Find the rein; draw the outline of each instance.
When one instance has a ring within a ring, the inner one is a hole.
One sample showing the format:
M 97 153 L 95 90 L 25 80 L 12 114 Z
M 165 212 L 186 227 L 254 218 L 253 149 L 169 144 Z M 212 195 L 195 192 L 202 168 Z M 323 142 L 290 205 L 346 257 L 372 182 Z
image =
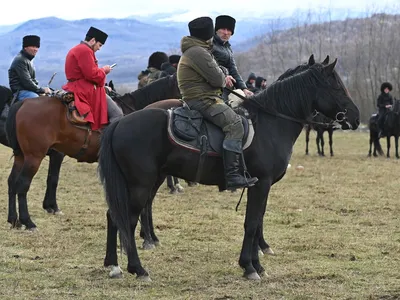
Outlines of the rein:
M 256 107 L 266 113 L 277 117 L 299 123 L 303 125 L 306 124 L 310 124 L 326 126 L 327 127 L 333 126 L 337 125 L 335 124 L 344 120 L 347 111 L 342 112 L 338 112 L 335 117 L 335 120 L 333 120 L 327 123 L 323 122 L 318 122 L 310 120 L 305 120 L 296 118 L 280 113 L 276 111 L 272 111 L 267 109 L 258 102 L 259 101 L 252 100 L 252 98 L 247 98 L 238 93 L 233 90 L 227 88 L 223 88 L 226 90 L 232 93 L 236 96 L 245 101 L 251 101 L 252 104 L 255 104 Z M 312 115 L 313 119 L 319 112 L 316 111 L 316 113 Z

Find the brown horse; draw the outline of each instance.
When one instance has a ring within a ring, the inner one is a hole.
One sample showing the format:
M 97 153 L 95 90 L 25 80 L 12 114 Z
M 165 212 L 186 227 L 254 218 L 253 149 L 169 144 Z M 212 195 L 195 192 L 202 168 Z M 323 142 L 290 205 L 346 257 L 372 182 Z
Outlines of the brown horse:
M 71 116 L 68 112 L 68 108 L 59 97 L 51 97 L 43 96 L 35 99 L 27 99 L 22 102 L 15 103 L 10 109 L 6 124 L 7 137 L 14 152 L 14 163 L 8 180 L 9 188 L 9 201 L 8 222 L 14 227 L 25 225 L 26 229 L 33 230 L 37 227 L 32 221 L 28 212 L 27 197 L 31 182 L 48 150 L 54 149 L 81 162 L 93 163 L 97 161 L 101 131 L 92 131 L 89 125 L 79 125 L 71 123 Z M 170 108 L 168 102 L 153 106 L 165 109 Z M 19 216 L 16 207 L 16 198 L 18 194 Z M 135 109 L 132 102 L 129 106 L 132 113 Z M 151 99 L 148 103 L 161 100 L 162 99 Z

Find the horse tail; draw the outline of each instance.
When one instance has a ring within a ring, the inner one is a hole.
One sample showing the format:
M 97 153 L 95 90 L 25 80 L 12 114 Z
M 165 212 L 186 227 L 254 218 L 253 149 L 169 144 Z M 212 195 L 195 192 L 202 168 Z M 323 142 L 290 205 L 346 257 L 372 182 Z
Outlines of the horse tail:
M 15 152 L 20 150 L 20 148 L 17 137 L 16 128 L 16 115 L 18 111 L 21 107 L 23 103 L 23 101 L 19 101 L 11 105 L 6 121 L 5 127 L 7 139 L 10 146 L 14 151 L 15 154 Z
M 127 181 L 116 159 L 113 149 L 112 141 L 115 129 L 119 122 L 118 121 L 110 124 L 103 132 L 101 138 L 101 145 L 100 145 L 98 166 L 100 179 L 104 188 L 106 199 L 110 212 L 112 220 L 116 225 L 120 232 L 121 244 L 124 249 L 129 253 L 129 251 L 132 247 L 133 234 L 131 224 L 131 215 L 129 207 L 129 200 L 130 196 Z

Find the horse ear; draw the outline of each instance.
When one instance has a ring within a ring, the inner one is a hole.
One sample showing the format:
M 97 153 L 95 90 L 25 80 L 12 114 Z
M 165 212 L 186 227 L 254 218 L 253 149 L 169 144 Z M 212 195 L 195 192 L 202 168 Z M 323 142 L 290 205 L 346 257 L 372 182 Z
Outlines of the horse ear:
M 331 74 L 333 71 L 335 67 L 337 62 L 337 58 L 336 58 L 333 63 L 328 65 L 324 67 L 324 70 L 327 72 L 325 73 Z
M 315 61 L 314 56 L 312 53 L 309 59 L 308 64 L 310 66 L 315 64 Z
M 329 58 L 330 58 L 328 54 L 327 56 L 323 62 L 321 63 L 324 65 L 328 65 L 329 63 Z
M 109 86 L 112 90 L 115 90 L 114 87 L 113 81 L 111 80 L 110 79 Z

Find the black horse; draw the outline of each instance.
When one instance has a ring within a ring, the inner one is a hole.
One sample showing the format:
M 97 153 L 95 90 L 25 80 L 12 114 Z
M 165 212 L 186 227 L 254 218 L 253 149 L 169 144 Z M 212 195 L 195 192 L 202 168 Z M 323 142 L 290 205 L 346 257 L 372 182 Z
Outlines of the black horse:
M 312 123 L 306 125 L 305 127 L 306 143 L 306 147 L 305 154 L 309 156 L 309 137 L 311 130 L 316 131 L 317 135 L 316 140 L 318 155 L 321 156 L 325 156 L 324 149 L 325 144 L 323 135 L 325 131 L 328 132 L 329 139 L 330 153 L 331 156 L 334 156 L 333 147 L 333 133 L 336 128 L 332 123 L 332 120 L 328 118 L 319 112 L 314 112 L 312 119 Z
M 49 163 L 47 181 L 47 185 L 45 195 L 42 206 L 48 213 L 57 214 L 62 214 L 62 213 L 58 206 L 56 199 L 56 195 L 59 178 L 60 170 L 64 158 L 64 154 L 53 150 L 49 150 L 48 155 L 49 159 Z M 8 88 L 4 86 L 0 86 L 0 109 L 1 113 L 0 122 L 0 143 L 5 146 L 10 147 L 6 136 L 5 125 L 8 114 L 9 108 L 10 103 L 13 97 L 12 91 Z
M 335 120 L 340 116 L 339 122 L 344 130 L 358 128 L 360 114 L 334 68 L 337 60 L 326 66 L 318 62 L 307 70 L 271 85 L 263 92 L 246 101 L 244 105 L 249 111 L 255 126 L 255 134 L 252 144 L 244 153 L 249 173 L 259 178 L 259 183 L 248 189 L 245 225 L 245 232 L 239 264 L 244 270 L 245 276 L 250 279 L 259 279 L 264 270 L 260 263 L 258 253 L 259 240 L 262 232 L 262 221 L 266 207 L 268 194 L 272 185 L 277 182 L 284 176 L 295 142 L 303 128 L 303 124 L 315 109 Z M 150 109 L 136 112 L 110 125 L 105 131 L 102 137 L 99 155 L 99 165 L 100 177 L 105 189 L 106 199 L 109 207 L 108 222 L 108 232 L 120 230 L 122 241 L 128 256 L 128 273 L 137 274 L 138 278 L 149 279 L 148 273 L 142 266 L 137 252 L 134 233 L 141 211 L 153 197 L 167 174 L 192 181 L 196 179 L 199 154 L 182 148 L 171 143 L 168 136 L 167 128 L 168 114 L 165 110 Z M 199 180 L 200 184 L 217 185 L 222 189 L 226 187 L 223 173 L 222 160 L 220 156 L 209 156 L 203 165 Z M 105 264 L 117 266 L 116 240 L 111 240 L 108 235 Z
M 400 133 L 400 100 L 396 99 L 394 101 L 393 108 L 387 112 L 384 123 L 384 127 L 382 131 L 382 137 L 386 136 L 387 144 L 387 158 L 390 158 L 390 147 L 391 145 L 390 140 L 393 135 L 395 142 L 395 155 L 397 159 L 399 159 L 398 144 Z M 371 116 L 369 121 L 370 141 L 370 146 L 368 156 L 371 156 L 372 153 L 374 157 L 377 157 L 377 151 L 379 155 L 384 155 L 384 153 L 379 140 L 380 139 L 379 134 L 378 115 L 375 114 Z M 372 150 L 372 145 L 374 146 L 373 151 Z

